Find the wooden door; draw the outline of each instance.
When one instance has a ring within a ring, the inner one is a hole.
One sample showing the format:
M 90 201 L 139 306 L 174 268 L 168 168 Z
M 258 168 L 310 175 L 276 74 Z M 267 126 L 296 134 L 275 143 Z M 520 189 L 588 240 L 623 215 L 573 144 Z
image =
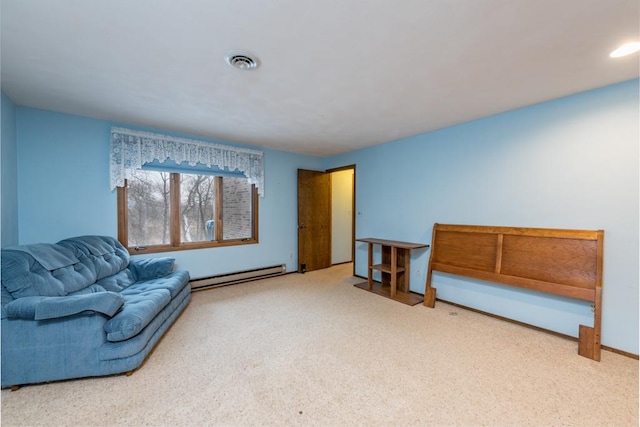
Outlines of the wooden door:
M 298 169 L 298 272 L 311 271 L 326 268 L 331 265 L 331 189 L 330 174 L 325 172 Z

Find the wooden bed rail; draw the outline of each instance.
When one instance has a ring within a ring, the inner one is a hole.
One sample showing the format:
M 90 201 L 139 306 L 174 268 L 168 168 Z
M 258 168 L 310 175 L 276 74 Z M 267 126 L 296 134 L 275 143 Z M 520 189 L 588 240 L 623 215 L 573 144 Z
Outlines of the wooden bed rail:
M 579 345 L 578 354 L 599 361 L 601 348 L 600 340 L 601 330 L 603 245 L 604 230 L 577 230 L 441 224 L 435 223 L 433 229 L 431 251 L 426 281 L 425 306 L 434 308 L 437 290 L 432 287 L 432 272 L 436 271 L 498 283 L 592 302 L 594 314 L 594 327 L 579 325 Z

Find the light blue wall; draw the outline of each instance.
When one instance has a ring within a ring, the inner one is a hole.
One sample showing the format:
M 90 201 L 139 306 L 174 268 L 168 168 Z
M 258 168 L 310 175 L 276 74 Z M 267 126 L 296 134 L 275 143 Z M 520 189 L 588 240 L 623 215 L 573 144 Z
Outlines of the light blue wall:
M 1 95 L 1 152 L 0 156 L 1 160 L 1 211 L 0 215 L 1 219 L 1 246 L 6 247 L 18 244 L 18 215 L 17 158 L 16 115 L 16 106 L 3 92 Z
M 356 237 L 372 237 L 430 243 L 433 223 L 449 223 L 605 230 L 602 344 L 638 354 L 639 216 L 639 90 L 638 79 L 517 110 L 468 123 L 327 159 L 326 168 L 356 163 Z M 433 283 L 439 298 L 519 320 L 577 337 L 577 323 L 591 325 L 593 317 L 586 303 L 470 280 L 463 280 L 442 274 L 434 274 Z M 411 290 L 424 292 L 429 250 L 414 253 L 411 268 Z M 366 276 L 366 247 L 356 245 L 356 274 Z
M 103 121 L 34 109 L 18 107 L 17 115 L 18 137 L 19 227 L 21 244 L 44 242 L 55 242 L 70 236 L 89 234 L 117 235 L 117 216 L 116 193 L 109 191 L 109 174 L 108 165 L 110 124 Z
M 94 234 L 117 236 L 117 207 L 116 192 L 109 189 L 109 175 L 108 156 L 111 122 L 35 109 L 17 107 L 18 146 L 19 216 L 20 243 L 53 242 L 75 235 Z M 284 263 L 289 271 L 296 270 L 297 260 L 297 168 L 319 169 L 322 165 L 322 159 L 265 149 L 265 197 L 259 200 L 259 244 L 172 252 L 163 255 L 176 257 L 177 268 L 188 269 L 194 278 Z M 147 130 L 171 134 L 163 130 L 143 128 Z M 172 134 L 191 138 L 205 139 L 189 135 Z M 224 141 L 211 141 L 228 144 Z
M 356 164 L 356 236 L 368 236 L 429 243 L 434 222 L 605 230 L 603 329 L 602 343 L 638 355 L 638 310 L 639 134 L 638 81 L 635 80 L 327 159 L 265 150 L 266 197 L 260 200 L 260 244 L 169 253 L 195 278 L 285 262 L 289 271 L 296 270 L 296 168 L 318 169 Z M 19 243 L 54 242 L 73 235 L 88 234 L 116 235 L 116 194 L 109 190 L 108 151 L 110 122 L 14 106 L 16 114 L 17 162 L 18 202 L 10 201 L 18 213 Z M 437 274 L 433 285 L 438 288 L 438 297 L 575 336 L 578 323 L 590 324 L 592 318 L 588 304 Z M 429 250 L 416 251 L 412 257 L 411 290 L 423 292 Z M 366 249 L 357 245 L 356 273 L 366 276 Z M 5 147 L 6 114 L 2 114 L 3 151 Z M 5 231 L 5 196 L 3 187 L 3 236 Z

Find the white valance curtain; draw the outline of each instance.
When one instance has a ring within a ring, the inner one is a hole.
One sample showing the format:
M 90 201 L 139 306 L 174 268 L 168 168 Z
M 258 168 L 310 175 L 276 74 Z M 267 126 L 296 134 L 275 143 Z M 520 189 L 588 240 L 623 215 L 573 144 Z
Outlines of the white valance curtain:
M 111 131 L 110 154 L 110 179 L 111 189 L 124 186 L 125 179 L 131 178 L 137 169 L 141 169 L 144 164 L 156 161 L 163 162 L 169 159 L 175 161 L 178 165 L 184 162 L 195 167 L 198 163 L 228 171 L 238 171 L 245 175 L 251 184 L 255 184 L 260 195 L 264 197 L 264 178 L 263 155 L 262 151 L 226 146 L 189 139 L 169 136 L 116 127 L 112 127 Z

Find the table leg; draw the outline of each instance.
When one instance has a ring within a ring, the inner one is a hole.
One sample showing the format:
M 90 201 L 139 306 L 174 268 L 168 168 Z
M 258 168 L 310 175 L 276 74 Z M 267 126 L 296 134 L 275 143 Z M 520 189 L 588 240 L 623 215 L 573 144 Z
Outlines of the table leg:
M 402 291 L 408 293 L 410 290 L 410 250 L 406 249 L 401 249 L 403 252 L 404 263 L 403 281 L 401 288 Z
M 393 246 L 391 248 L 391 284 L 390 295 L 392 299 L 396 296 L 397 288 L 397 248 Z
M 372 267 L 373 263 L 373 245 L 372 243 L 368 243 L 368 279 L 367 283 L 369 292 L 370 291 L 372 290 L 372 280 L 373 271 Z

